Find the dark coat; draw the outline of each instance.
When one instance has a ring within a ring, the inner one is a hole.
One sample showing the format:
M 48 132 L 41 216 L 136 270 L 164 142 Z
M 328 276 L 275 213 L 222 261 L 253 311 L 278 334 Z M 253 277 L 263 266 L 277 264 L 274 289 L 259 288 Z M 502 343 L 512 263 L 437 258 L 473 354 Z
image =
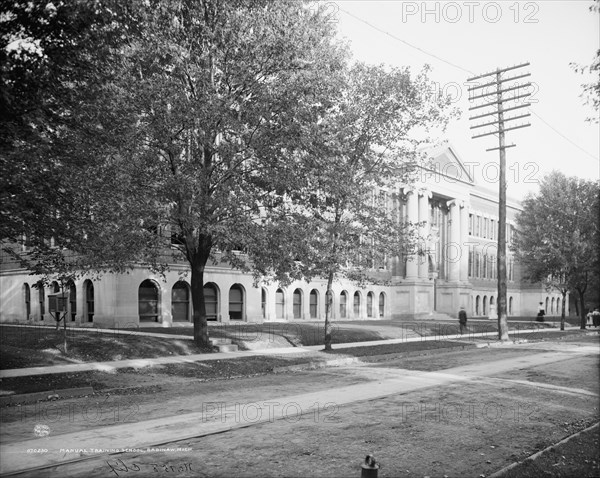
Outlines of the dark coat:
M 467 316 L 466 311 L 461 309 L 458 313 L 458 315 L 459 323 L 464 324 L 466 324 L 467 320 Z

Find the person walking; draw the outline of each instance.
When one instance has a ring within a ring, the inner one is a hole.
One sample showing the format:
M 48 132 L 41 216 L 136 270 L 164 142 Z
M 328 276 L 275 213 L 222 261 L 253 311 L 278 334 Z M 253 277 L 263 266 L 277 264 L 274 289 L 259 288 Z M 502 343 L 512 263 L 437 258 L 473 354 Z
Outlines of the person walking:
M 460 330 L 460 334 L 462 335 L 463 333 L 463 329 L 466 333 L 467 329 L 467 314 L 464 308 L 464 306 L 461 306 L 460 311 L 459 309 L 458 315 Z

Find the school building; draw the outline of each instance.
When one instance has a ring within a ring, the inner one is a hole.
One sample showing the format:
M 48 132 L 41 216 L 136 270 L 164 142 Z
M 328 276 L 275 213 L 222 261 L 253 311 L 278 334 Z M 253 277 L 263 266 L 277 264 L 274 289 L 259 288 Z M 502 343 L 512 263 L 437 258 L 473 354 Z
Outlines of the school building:
M 332 320 L 375 319 L 414 319 L 455 315 L 462 305 L 471 317 L 495 317 L 497 297 L 497 252 L 498 216 L 497 183 L 477 184 L 452 146 L 445 145 L 429 152 L 433 160 L 429 168 L 421 170 L 418 181 L 409 187 L 399 184 L 394 191 L 379 191 L 390 201 L 397 201 L 403 217 L 414 223 L 421 223 L 419 250 L 414 256 L 399 255 L 374 266 L 370 273 L 384 281 L 361 287 L 346 281 L 335 282 Z M 67 318 L 72 324 L 100 327 L 126 327 L 155 322 L 166 327 L 192 321 L 190 283 L 185 277 L 187 265 L 180 263 L 171 265 L 164 278 L 140 266 L 125 274 L 105 274 L 99 277 L 84 277 L 68 284 Z M 283 288 L 275 284 L 254 284 L 251 276 L 221 264 L 207 266 L 204 288 L 209 319 L 220 322 L 250 322 L 324 320 L 326 281 L 297 282 Z M 30 274 L 4 252 L 0 260 L 0 322 L 54 323 L 49 311 L 49 295 L 60 292 L 56 282 L 44 287 L 34 287 L 39 278 Z M 521 282 L 519 267 L 507 246 L 507 311 L 509 316 L 535 316 L 540 302 L 544 304 L 547 316 L 560 315 L 561 299 L 560 294 L 547 292 L 541 285 Z M 512 238 L 519 204 L 509 198 L 507 202 L 507 242 Z

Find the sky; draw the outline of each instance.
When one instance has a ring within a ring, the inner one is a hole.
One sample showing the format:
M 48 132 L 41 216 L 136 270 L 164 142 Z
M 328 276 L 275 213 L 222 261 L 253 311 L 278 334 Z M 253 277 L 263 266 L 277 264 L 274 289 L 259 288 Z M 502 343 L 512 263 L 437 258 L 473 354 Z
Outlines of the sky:
M 520 124 L 529 122 L 532 126 L 506 133 L 506 143 L 517 145 L 506 150 L 508 196 L 520 200 L 528 193 L 536 193 L 540 178 L 552 170 L 559 170 L 570 176 L 597 180 L 600 176 L 600 148 L 599 125 L 584 120 L 596 114 L 581 98 L 582 84 L 592 78 L 575 73 L 570 63 L 590 66 L 600 45 L 600 14 L 589 11 L 592 0 L 500 1 L 496 2 L 478 1 L 426 1 L 323 0 L 314 4 L 314 8 L 323 8 L 332 23 L 336 23 L 340 37 L 348 39 L 355 60 L 400 67 L 408 66 L 416 73 L 426 64 L 431 66 L 430 78 L 439 89 L 451 95 L 453 103 L 462 112 L 461 119 L 453 121 L 440 139 L 450 142 L 462 160 L 471 163 L 470 168 L 478 182 L 491 190 L 497 190 L 497 175 L 498 151 L 485 152 L 499 144 L 496 135 L 472 140 L 473 132 L 468 128 L 476 123 L 467 119 L 475 113 L 469 111 L 467 79 L 502 68 L 529 63 L 528 67 L 521 68 L 516 72 L 531 73 L 531 107 L 518 110 L 518 115 L 530 111 L 531 117 L 511 123 Z

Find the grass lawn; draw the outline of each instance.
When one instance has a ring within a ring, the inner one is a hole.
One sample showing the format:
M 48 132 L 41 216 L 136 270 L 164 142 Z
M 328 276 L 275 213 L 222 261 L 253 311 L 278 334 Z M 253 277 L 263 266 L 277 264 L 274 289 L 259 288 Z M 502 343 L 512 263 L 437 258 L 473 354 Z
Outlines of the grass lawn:
M 426 341 L 408 342 L 396 344 L 390 344 L 371 346 L 344 348 L 336 348 L 325 353 L 333 355 L 344 355 L 356 357 L 366 357 L 378 355 L 391 355 L 415 352 L 443 349 L 463 346 L 467 345 L 459 342 L 433 340 L 435 341 Z
M 319 322 L 272 322 L 259 324 L 238 322 L 209 324 L 209 336 L 215 338 L 228 338 L 240 346 L 240 349 L 251 348 L 252 343 L 272 344 L 280 346 L 311 346 L 324 344 L 324 325 Z M 447 321 L 387 321 L 337 321 L 332 323 L 332 344 L 338 344 L 391 339 L 411 339 L 434 336 L 442 339 L 459 333 L 459 323 Z M 534 329 L 536 333 L 543 329 L 554 328 L 553 324 L 534 322 L 530 323 L 509 323 L 510 334 L 516 337 L 533 335 L 530 331 Z M 486 333 L 493 337 L 497 335 L 497 325 L 495 321 L 472 320 L 467 324 L 471 334 Z M 193 336 L 193 327 L 176 326 L 167 328 L 143 327 L 136 329 L 144 332 Z
M 522 478 L 535 477 L 562 478 L 567 477 L 590 478 L 600 476 L 600 428 L 596 427 L 580 434 L 564 443 L 552 447 L 533 460 L 526 460 L 503 474 L 503 478 Z
M 126 359 L 158 357 L 172 355 L 183 355 L 213 352 L 212 348 L 199 348 L 193 341 L 131 335 L 121 330 L 113 334 L 99 333 L 93 329 L 84 331 L 67 329 L 67 354 L 64 350 L 64 339 L 63 330 L 56 331 L 54 327 L 24 327 L 0 326 L 0 368 L 6 369 L 99 361 L 108 361 Z

